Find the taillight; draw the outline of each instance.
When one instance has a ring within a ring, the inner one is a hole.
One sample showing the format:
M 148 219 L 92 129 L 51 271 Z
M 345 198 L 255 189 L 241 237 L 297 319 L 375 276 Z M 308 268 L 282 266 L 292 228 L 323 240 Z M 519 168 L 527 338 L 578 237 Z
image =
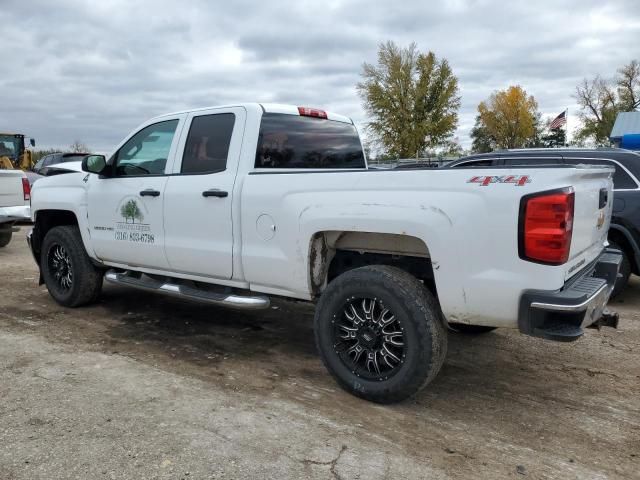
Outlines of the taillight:
M 301 116 L 306 116 L 324 119 L 327 119 L 327 113 L 323 110 L 305 107 L 298 107 L 298 111 Z
M 521 201 L 519 225 L 519 252 L 520 258 L 530 261 L 553 265 L 560 265 L 566 263 L 569 257 L 573 226 L 575 193 L 569 188 L 525 196 Z
M 29 201 L 31 197 L 31 187 L 28 178 L 24 177 L 22 179 L 22 184 L 24 201 Z

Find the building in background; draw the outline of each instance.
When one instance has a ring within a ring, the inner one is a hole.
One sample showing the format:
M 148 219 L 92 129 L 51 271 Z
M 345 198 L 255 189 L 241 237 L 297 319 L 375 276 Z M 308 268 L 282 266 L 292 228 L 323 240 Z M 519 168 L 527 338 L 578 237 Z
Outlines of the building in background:
M 610 140 L 615 147 L 628 149 L 631 150 L 640 150 L 640 112 L 620 112 L 617 117 L 610 135 Z

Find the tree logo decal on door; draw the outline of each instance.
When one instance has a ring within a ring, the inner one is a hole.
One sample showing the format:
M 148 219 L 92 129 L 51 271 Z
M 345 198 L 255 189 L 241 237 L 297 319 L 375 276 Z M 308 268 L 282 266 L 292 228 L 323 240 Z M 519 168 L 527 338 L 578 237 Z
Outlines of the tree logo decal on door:
M 144 219 L 144 215 L 138 205 L 136 201 L 132 199 L 122 204 L 120 210 L 120 215 L 124 218 L 126 223 L 129 223 L 129 219 L 131 219 L 131 223 L 135 224 L 137 219 L 140 224 Z
M 127 196 L 120 203 L 116 211 L 116 215 L 120 215 L 121 221 L 116 220 L 115 229 L 115 239 L 121 241 L 125 241 L 144 244 L 154 244 L 156 239 L 151 225 L 147 223 L 143 223 L 149 212 L 144 202 L 140 203 L 135 197 Z

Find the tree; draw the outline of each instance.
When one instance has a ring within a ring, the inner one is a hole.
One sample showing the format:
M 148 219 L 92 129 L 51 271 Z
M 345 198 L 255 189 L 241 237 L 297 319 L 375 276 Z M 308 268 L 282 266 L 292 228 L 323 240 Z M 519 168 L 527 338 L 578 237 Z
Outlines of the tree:
M 451 140 L 447 141 L 443 146 L 443 148 L 441 152 L 441 156 L 446 157 L 461 157 L 465 155 L 465 151 L 460 142 L 458 137 L 456 137 Z
M 496 147 L 496 142 L 489 132 L 486 126 L 482 123 L 480 115 L 476 115 L 475 124 L 470 133 L 470 136 L 473 141 L 471 151 L 477 153 L 487 153 L 493 151 Z
M 478 115 L 476 123 L 474 142 L 478 146 L 484 148 L 519 148 L 529 145 L 536 140 L 538 122 L 537 103 L 533 96 L 527 95 L 526 91 L 519 86 L 511 86 L 504 90 L 494 92 L 489 98 L 478 105 Z
M 579 115 L 583 125 L 578 130 L 576 136 L 578 141 L 583 143 L 589 139 L 597 145 L 607 145 L 609 141 L 609 136 L 619 112 L 632 111 L 640 107 L 640 62 L 634 60 L 617 70 L 617 74 L 613 80 L 607 80 L 598 75 L 591 79 L 584 79 L 576 88 L 575 97 L 582 110 Z
M 550 121 L 543 123 L 540 112 L 536 111 L 534 114 L 534 133 L 525 143 L 525 148 L 534 148 L 547 147 L 547 144 L 545 142 L 546 132 L 550 124 Z
M 367 113 L 372 120 L 368 123 L 369 132 L 385 154 L 396 157 L 419 157 L 427 148 L 443 144 L 453 133 L 457 125 L 460 101 L 458 82 L 445 58 L 438 60 L 433 52 L 423 53 L 419 52 L 415 43 L 410 44 L 408 48 L 401 48 L 391 41 L 379 45 L 377 65 L 364 63 L 362 75 L 363 80 L 356 86 Z
M 621 111 L 632 111 L 638 109 L 640 106 L 640 62 L 633 60 L 628 64 L 617 70 L 618 75 L 616 79 L 617 89 L 619 100 Z
M 617 102 L 616 93 L 607 81 L 603 80 L 599 75 L 591 80 L 585 79 L 576 89 L 576 99 L 582 110 L 579 115 L 583 125 L 578 130 L 576 136 L 583 140 L 591 139 L 597 144 L 602 145 L 608 143 L 608 139 L 619 110 Z
M 566 146 L 566 131 L 562 128 L 550 129 L 550 126 L 553 120 L 554 119 L 548 119 L 545 123 L 545 129 L 548 133 L 541 135 L 541 146 L 548 148 L 554 148 Z
M 85 144 L 79 140 L 75 140 L 69 147 L 69 152 L 74 153 L 91 153 L 90 148 Z
M 144 217 L 143 213 L 139 208 L 136 201 L 132 199 L 121 206 L 120 212 L 122 216 L 128 224 L 128 219 L 131 218 L 133 224 L 137 218 L 141 222 L 143 221 Z

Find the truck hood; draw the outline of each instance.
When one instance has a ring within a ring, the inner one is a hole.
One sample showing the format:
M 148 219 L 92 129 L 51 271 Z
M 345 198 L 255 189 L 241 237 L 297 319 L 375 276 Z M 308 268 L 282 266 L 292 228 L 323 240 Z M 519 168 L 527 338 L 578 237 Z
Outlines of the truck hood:
M 53 171 L 57 170 L 61 173 L 82 172 L 82 162 L 78 161 L 74 161 L 72 162 L 65 162 L 51 165 L 47 167 L 47 171 Z M 51 175 L 49 172 L 47 176 Z

